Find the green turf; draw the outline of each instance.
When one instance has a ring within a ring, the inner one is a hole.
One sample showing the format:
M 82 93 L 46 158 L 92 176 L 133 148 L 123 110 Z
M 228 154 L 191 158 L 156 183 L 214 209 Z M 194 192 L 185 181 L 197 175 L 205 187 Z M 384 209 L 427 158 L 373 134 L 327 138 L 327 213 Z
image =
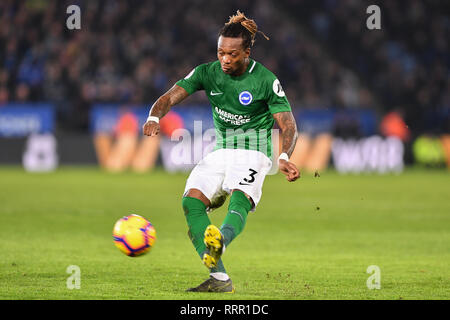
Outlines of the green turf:
M 29 174 L 16 167 L 1 167 L 0 175 L 0 299 L 450 299 L 450 173 L 446 171 L 409 170 L 402 175 L 340 175 L 331 171 L 321 173 L 319 178 L 307 173 L 295 183 L 289 183 L 280 175 L 266 177 L 263 197 L 256 213 L 250 214 L 244 231 L 230 246 L 224 255 L 224 263 L 236 287 L 236 294 L 208 294 L 184 293 L 187 288 L 198 284 L 209 276 L 188 238 L 186 223 L 181 208 L 181 198 L 187 174 L 168 174 L 161 171 L 145 174 L 109 174 L 93 168 L 64 168 L 50 174 Z M 113 244 L 111 232 L 116 219 L 134 212 L 147 217 L 156 227 L 158 239 L 152 251 L 143 257 L 129 258 L 118 251 Z M 381 270 L 381 289 L 369 290 L 366 285 L 368 265 L 378 265 Z M 81 289 L 68 290 L 66 267 L 77 264 L 81 270 Z M 224 207 L 211 215 L 213 223 L 220 224 L 226 212 Z

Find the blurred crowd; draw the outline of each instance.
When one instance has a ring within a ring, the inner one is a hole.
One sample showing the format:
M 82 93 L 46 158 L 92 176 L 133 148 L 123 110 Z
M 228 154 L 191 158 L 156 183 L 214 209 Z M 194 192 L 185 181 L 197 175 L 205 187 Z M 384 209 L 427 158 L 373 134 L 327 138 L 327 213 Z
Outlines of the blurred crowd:
M 109 102 L 150 105 L 162 94 L 197 65 L 216 59 L 217 34 L 225 22 L 239 9 L 255 20 L 259 28 L 270 37 L 270 41 L 258 36 L 251 56 L 262 63 L 278 76 L 292 105 L 301 108 L 337 107 L 342 108 L 373 108 L 381 104 L 385 111 L 397 108 L 409 115 L 419 116 L 427 110 L 448 111 L 450 96 L 448 38 L 449 20 L 440 8 L 440 1 L 430 1 L 425 4 L 419 1 L 387 1 L 382 8 L 382 32 L 365 30 L 367 1 L 339 0 L 302 1 L 279 0 L 275 8 L 269 0 L 256 1 L 244 0 L 215 1 L 199 0 L 186 1 L 180 0 L 103 0 L 67 1 L 45 0 L 1 0 L 0 8 L 0 106 L 8 102 L 50 101 L 57 107 L 59 119 L 64 126 L 82 129 L 87 127 L 89 110 L 93 103 Z M 75 3 L 81 7 L 81 30 L 67 30 L 66 25 L 66 7 Z M 188 99 L 189 103 L 208 103 L 204 94 L 195 94 Z
M 361 0 L 331 0 L 303 1 L 287 0 L 282 2 L 311 32 L 343 65 L 356 71 L 361 81 L 366 84 L 378 99 L 384 111 L 396 109 L 405 117 L 408 124 L 418 132 L 450 132 L 450 53 L 449 49 L 450 29 L 450 2 L 443 0 L 430 0 L 426 1 L 414 0 L 377 1 Z M 381 30 L 367 30 L 366 21 L 370 14 L 366 13 L 367 6 L 377 4 L 381 10 Z

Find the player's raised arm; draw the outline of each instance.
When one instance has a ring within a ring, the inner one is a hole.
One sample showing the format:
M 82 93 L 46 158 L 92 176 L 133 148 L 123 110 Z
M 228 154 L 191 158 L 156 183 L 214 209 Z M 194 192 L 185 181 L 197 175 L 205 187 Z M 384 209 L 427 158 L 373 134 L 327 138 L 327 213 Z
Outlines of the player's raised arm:
M 183 88 L 175 84 L 175 85 L 164 94 L 160 97 L 157 100 L 152 106 L 150 110 L 149 115 L 146 122 L 143 127 L 143 131 L 144 135 L 151 136 L 155 136 L 160 132 L 159 120 L 168 113 L 171 107 L 179 103 L 189 96 L 189 93 Z
M 287 180 L 291 182 L 296 180 L 300 177 L 300 173 L 297 167 L 293 163 L 289 162 L 289 158 L 293 151 L 296 144 L 297 136 L 298 136 L 296 123 L 294 118 L 292 112 L 280 112 L 273 114 L 273 116 L 281 130 L 282 145 L 281 146 L 281 154 L 278 161 L 280 171 L 286 175 Z

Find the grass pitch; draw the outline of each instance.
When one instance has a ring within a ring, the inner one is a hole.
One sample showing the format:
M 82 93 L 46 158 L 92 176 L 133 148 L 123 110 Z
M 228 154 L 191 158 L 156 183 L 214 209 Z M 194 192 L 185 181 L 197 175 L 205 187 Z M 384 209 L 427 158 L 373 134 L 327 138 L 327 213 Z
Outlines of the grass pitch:
M 1 167 L 0 172 L 0 299 L 284 299 L 450 299 L 450 173 L 446 171 L 409 170 L 400 175 L 340 175 L 332 171 L 323 172 L 319 178 L 307 173 L 295 183 L 288 183 L 281 174 L 266 177 L 262 199 L 255 214 L 250 212 L 245 230 L 227 249 L 223 260 L 236 288 L 235 295 L 186 293 L 184 289 L 197 285 L 209 276 L 189 240 L 181 205 L 181 198 L 187 174 L 170 174 L 160 171 L 144 174 L 109 174 L 94 168 L 63 168 L 49 174 L 30 174 L 17 167 Z M 116 219 L 132 213 L 137 213 L 149 219 L 157 229 L 157 243 L 148 255 L 131 259 L 118 251 L 112 242 L 112 229 Z M 78 265 L 81 271 L 81 288 L 70 290 L 66 284 L 69 274 L 65 272 L 69 265 Z M 381 289 L 369 290 L 366 284 L 369 275 L 366 271 L 369 265 L 379 266 L 381 273 Z M 209 216 L 214 224 L 220 225 L 226 213 L 226 205 Z

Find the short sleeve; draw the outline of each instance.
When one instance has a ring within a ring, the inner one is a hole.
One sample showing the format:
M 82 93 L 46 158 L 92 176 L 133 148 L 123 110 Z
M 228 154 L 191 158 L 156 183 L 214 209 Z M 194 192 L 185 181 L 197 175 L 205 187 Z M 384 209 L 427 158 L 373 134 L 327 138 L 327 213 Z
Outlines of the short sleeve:
M 204 84 L 204 79 L 205 69 L 206 65 L 204 64 L 198 66 L 191 71 L 187 76 L 179 81 L 175 84 L 183 88 L 190 94 L 192 94 L 197 91 L 202 90 L 204 89 L 203 82 Z
M 280 112 L 291 112 L 291 107 L 289 102 L 281 85 L 279 80 L 274 76 L 268 80 L 267 89 L 267 96 L 268 94 L 267 102 L 269 109 L 269 111 L 273 114 Z

